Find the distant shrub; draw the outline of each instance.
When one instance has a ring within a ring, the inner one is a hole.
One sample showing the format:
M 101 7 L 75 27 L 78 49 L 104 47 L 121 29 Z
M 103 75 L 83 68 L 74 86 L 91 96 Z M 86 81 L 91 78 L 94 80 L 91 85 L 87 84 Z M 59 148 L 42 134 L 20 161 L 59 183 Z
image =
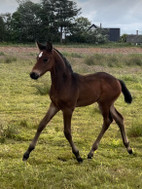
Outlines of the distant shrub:
M 78 58 L 82 58 L 84 56 L 78 53 L 73 53 L 63 52 L 63 55 L 66 57 Z
M 16 57 L 12 57 L 8 56 L 10 57 L 5 57 L 5 61 L 4 59 L 5 63 L 11 63 L 17 61 L 17 58 Z
M 114 54 L 94 54 L 96 55 L 86 57 L 85 60 L 85 64 L 90 65 L 90 66 L 93 65 L 98 65 L 111 67 L 115 67 L 130 66 L 142 66 L 142 56 L 140 55 L 134 54 L 136 55 L 126 55 L 116 54 L 118 55 Z
M 96 55 L 86 57 L 85 60 L 85 64 L 90 65 L 103 65 L 103 63 L 105 59 L 104 55 L 100 54 L 94 54 Z
M 88 66 L 92 65 L 95 65 L 94 61 L 94 57 L 92 56 L 88 57 L 86 57 L 85 60 L 85 64 L 90 65 Z
M 0 56 L 4 56 L 5 55 L 4 52 L 0 52 Z
M 124 56 L 123 54 L 123 57 L 124 61 L 123 61 L 125 65 L 130 66 L 142 66 L 142 55 L 138 54 L 132 54 L 130 55 Z
M 28 127 L 28 124 L 26 120 L 21 120 L 20 125 L 20 126 L 24 127 Z
M 122 80 L 127 81 L 134 82 L 138 82 L 138 79 L 132 75 L 124 75 L 122 78 Z
M 119 55 L 107 55 L 105 62 L 105 64 L 109 67 L 121 67 L 121 63 Z
M 84 56 L 78 53 L 71 53 L 71 57 L 76 58 L 82 58 Z
M 1 61 L 3 63 L 8 63 L 6 64 L 11 63 L 17 61 L 17 58 L 12 56 L 6 56 L 2 58 Z
M 134 65 L 141 66 L 142 66 L 142 57 L 138 56 L 134 55 L 136 56 L 130 58 L 129 62 L 127 62 L 127 65 L 134 66 Z

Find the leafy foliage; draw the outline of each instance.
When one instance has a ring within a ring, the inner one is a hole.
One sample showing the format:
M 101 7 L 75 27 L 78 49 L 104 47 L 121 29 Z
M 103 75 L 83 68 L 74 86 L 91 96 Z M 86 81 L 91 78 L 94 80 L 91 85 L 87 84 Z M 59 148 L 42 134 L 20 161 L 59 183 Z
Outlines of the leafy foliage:
M 23 43 L 29 42 L 33 42 L 38 40 L 41 41 L 47 41 L 60 42 L 67 41 L 71 42 L 88 43 L 105 43 L 107 40 L 107 31 L 101 28 L 98 28 L 94 31 L 88 31 L 88 29 L 91 25 L 91 22 L 87 18 L 81 17 L 76 17 L 80 14 L 81 8 L 78 8 L 76 2 L 69 0 L 43 0 L 39 3 L 35 3 L 29 0 L 18 0 L 19 5 L 16 12 L 12 14 L 7 13 L 0 16 L 0 41 L 25 42 Z
M 12 16 L 10 14 L 6 14 L 2 16 L 0 16 L 0 31 L 2 34 L 0 40 L 2 41 L 6 41 L 31 42 L 38 40 L 44 41 L 46 40 L 59 41 L 59 39 L 62 43 L 62 38 L 63 32 L 64 30 L 65 35 L 70 32 L 70 31 L 74 24 L 73 23 L 74 18 L 79 14 L 80 10 L 77 6 L 75 2 L 68 0 L 42 0 L 41 3 L 33 3 L 32 1 L 28 0 L 21 0 L 17 2 L 19 2 L 19 6 L 16 12 L 13 13 Z M 7 32 L 8 33 L 10 37 L 5 37 Z M 7 17 L 6 21 L 3 19 Z
M 27 2 L 22 2 L 19 6 L 16 12 L 12 14 L 11 27 L 12 29 L 11 34 L 13 38 L 12 39 L 20 42 L 25 41 L 29 42 L 34 41 L 34 39 L 38 38 L 40 31 L 40 26 L 41 20 L 39 16 L 39 13 L 41 9 L 39 4 L 36 4 L 30 1 L 25 1 Z

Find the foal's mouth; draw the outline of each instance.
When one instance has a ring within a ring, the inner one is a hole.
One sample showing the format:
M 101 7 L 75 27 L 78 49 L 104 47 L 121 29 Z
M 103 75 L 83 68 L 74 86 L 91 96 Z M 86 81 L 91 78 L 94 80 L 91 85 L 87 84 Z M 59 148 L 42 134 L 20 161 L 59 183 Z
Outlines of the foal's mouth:
M 30 75 L 31 78 L 35 80 L 36 80 L 41 76 L 35 72 L 31 72 Z

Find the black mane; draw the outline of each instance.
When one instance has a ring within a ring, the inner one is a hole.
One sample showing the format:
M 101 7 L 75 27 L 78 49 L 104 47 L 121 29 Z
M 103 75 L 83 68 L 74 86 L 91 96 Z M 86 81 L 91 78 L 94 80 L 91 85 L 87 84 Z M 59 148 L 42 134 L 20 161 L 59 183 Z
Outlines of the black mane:
M 72 74 L 73 72 L 72 68 L 69 62 L 63 55 L 63 54 L 56 49 L 54 48 L 55 51 L 57 51 L 64 61 L 64 62 L 66 66 L 70 71 Z

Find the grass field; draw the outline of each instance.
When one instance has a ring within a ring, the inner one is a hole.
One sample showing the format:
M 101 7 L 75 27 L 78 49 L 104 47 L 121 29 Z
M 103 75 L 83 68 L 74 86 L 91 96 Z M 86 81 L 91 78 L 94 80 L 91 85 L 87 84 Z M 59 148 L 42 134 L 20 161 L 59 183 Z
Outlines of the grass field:
M 71 149 L 63 133 L 63 128 L 62 113 L 60 112 L 56 115 L 46 128 L 41 135 L 35 150 L 31 154 L 30 159 L 26 162 L 22 162 L 22 157 L 36 131 L 38 124 L 43 117 L 47 110 L 50 100 L 48 96 L 48 92 L 50 87 L 50 76 L 49 72 L 37 81 L 30 80 L 29 74 L 36 60 L 37 49 L 32 47 L 22 47 L 0 46 L 0 189 L 77 189 L 132 189 L 142 188 L 142 107 L 142 48 L 132 47 L 134 48 L 124 47 L 118 48 L 100 49 L 91 47 L 89 48 L 57 47 L 66 57 L 70 62 L 74 71 L 83 74 L 91 73 L 99 71 L 104 71 L 114 75 L 118 78 L 124 80 L 127 86 L 131 92 L 133 97 L 133 102 L 130 106 L 124 102 L 122 94 L 116 102 L 117 109 L 121 112 L 125 119 L 125 123 L 130 144 L 134 151 L 134 155 L 129 155 L 123 145 L 119 130 L 115 123 L 112 124 L 104 136 L 92 160 L 87 160 L 87 155 L 101 128 L 102 122 L 102 118 L 96 104 L 76 109 L 73 116 L 72 123 L 72 129 L 73 139 L 76 145 L 79 149 L 80 153 L 84 160 L 80 165 L 72 154 Z

